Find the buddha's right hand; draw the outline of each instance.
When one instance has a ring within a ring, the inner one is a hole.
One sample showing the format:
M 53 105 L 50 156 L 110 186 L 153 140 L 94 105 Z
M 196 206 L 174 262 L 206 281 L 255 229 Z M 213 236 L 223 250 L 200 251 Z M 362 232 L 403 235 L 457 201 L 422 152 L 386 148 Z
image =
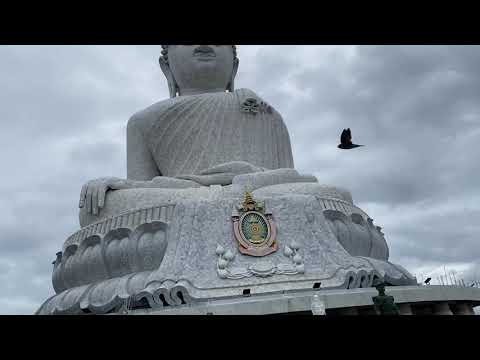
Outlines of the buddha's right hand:
M 111 189 L 120 189 L 128 187 L 126 180 L 112 177 L 108 177 L 106 178 L 101 178 L 89 181 L 82 188 L 80 196 L 79 207 L 81 208 L 86 207 L 87 213 L 95 215 L 99 214 L 100 209 L 104 207 L 106 192 Z

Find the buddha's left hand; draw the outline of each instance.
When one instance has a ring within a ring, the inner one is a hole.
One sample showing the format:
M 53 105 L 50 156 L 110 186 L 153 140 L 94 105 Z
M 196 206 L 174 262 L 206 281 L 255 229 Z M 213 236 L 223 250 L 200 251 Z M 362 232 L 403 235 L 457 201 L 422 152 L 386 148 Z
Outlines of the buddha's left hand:
M 198 175 L 178 175 L 176 178 L 194 181 L 204 186 L 217 185 L 227 185 L 231 184 L 234 177 L 238 175 L 265 171 L 267 169 L 242 161 L 235 161 L 217 165 L 199 172 Z

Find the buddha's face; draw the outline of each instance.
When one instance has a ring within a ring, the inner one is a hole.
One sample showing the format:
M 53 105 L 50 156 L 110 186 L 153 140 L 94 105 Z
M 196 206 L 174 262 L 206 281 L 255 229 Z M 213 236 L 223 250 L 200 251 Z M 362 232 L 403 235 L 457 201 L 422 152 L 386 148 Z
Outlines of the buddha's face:
M 234 57 L 233 50 L 231 45 L 170 45 L 168 48 L 168 59 L 170 70 L 182 94 L 185 91 L 196 90 L 200 91 L 205 90 L 215 90 L 224 91 L 231 80 L 234 66 Z

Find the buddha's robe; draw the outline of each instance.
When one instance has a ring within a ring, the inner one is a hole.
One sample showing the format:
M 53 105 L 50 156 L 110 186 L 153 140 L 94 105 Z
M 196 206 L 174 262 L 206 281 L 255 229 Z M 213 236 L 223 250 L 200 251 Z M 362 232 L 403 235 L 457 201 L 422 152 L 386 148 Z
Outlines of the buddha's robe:
M 127 160 L 128 178 L 136 180 L 149 180 L 156 176 L 175 177 L 183 175 L 194 175 L 217 165 L 238 161 L 245 162 L 266 169 L 293 168 L 293 159 L 289 134 L 281 116 L 274 108 L 263 102 L 253 91 L 246 89 L 239 89 L 231 93 L 210 93 L 188 96 L 182 96 L 159 102 L 134 115 L 129 122 L 127 133 Z

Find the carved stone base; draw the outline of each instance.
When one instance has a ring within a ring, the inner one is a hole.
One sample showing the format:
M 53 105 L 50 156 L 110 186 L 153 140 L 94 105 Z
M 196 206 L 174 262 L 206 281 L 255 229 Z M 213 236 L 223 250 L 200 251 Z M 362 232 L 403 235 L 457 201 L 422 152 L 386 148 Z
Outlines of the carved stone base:
M 67 239 L 62 254 L 55 262 L 53 280 L 56 295 L 49 299 L 39 310 L 40 314 L 81 313 L 85 311 L 96 313 L 116 312 L 127 300 L 131 307 L 158 308 L 239 296 L 275 293 L 279 291 L 304 291 L 320 287 L 324 289 L 350 289 L 370 287 L 376 277 L 393 285 L 416 284 L 416 280 L 406 270 L 379 257 L 353 256 L 345 249 L 325 215 L 326 205 L 345 212 L 352 220 L 356 216 L 366 220 L 362 224 L 366 235 L 376 231 L 369 227 L 366 215 L 352 204 L 335 205 L 335 201 L 344 201 L 349 197 L 333 200 L 320 197 L 333 192 L 317 184 L 299 184 L 272 185 L 253 191 L 253 196 L 264 203 L 276 226 L 278 251 L 265 256 L 253 257 L 241 253 L 233 236 L 232 223 L 232 210 L 243 198 L 243 188 L 223 187 L 200 188 L 196 196 L 193 188 L 183 195 L 178 194 L 153 206 L 127 211 L 88 225 Z M 110 195 L 117 199 L 138 198 L 139 189 L 114 191 Z M 158 189 L 142 189 L 146 200 L 148 192 L 159 195 Z M 356 230 L 352 227 L 351 237 L 355 238 Z

